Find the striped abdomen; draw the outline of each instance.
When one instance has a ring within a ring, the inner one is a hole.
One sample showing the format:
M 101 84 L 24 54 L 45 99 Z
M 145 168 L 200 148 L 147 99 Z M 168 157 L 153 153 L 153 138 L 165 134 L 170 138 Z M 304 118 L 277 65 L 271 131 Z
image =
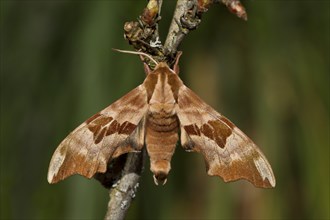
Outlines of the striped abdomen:
M 167 176 L 171 168 L 170 163 L 173 154 L 175 149 L 176 144 L 178 140 L 178 129 L 179 123 L 176 115 L 170 114 L 162 111 L 155 113 L 149 113 L 147 118 L 146 129 L 146 145 L 147 149 L 150 159 L 150 168 L 154 175 L 154 179 L 156 184 L 160 183 L 165 184 Z

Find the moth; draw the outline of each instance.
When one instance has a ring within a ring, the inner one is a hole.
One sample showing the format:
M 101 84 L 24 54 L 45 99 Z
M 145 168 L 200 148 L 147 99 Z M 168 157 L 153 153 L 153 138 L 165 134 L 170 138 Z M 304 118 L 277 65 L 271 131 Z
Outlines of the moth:
M 89 118 L 66 137 L 60 144 L 54 153 L 50 162 L 48 173 L 48 183 L 55 183 L 74 174 L 79 174 L 91 179 L 96 173 L 106 173 L 108 161 L 128 152 L 140 152 L 145 146 L 150 159 L 150 169 L 153 174 L 155 184 L 165 184 L 171 167 L 170 163 L 178 141 L 187 152 L 198 152 L 202 154 L 205 160 L 208 175 L 221 177 L 225 182 L 246 179 L 257 187 L 270 188 L 275 187 L 275 178 L 271 167 L 266 158 L 256 145 L 239 129 L 229 120 L 209 106 L 182 82 L 178 75 L 178 57 L 172 70 L 165 62 L 156 62 L 156 66 L 152 71 L 145 64 L 146 77 L 143 83 L 103 110 Z

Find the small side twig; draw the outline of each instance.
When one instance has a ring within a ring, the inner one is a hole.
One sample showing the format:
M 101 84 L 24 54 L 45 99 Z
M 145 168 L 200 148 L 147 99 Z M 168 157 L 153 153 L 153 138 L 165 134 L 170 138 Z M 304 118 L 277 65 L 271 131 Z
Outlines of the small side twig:
M 149 0 L 149 1 L 141 16 L 139 16 L 138 21 L 130 21 L 125 23 L 124 28 L 124 36 L 128 41 L 136 50 L 147 53 L 154 56 L 159 58 L 163 57 L 162 46 L 159 38 L 158 23 L 161 19 L 160 13 L 163 0 Z
M 190 30 L 196 29 L 200 23 L 202 14 L 208 11 L 212 4 L 217 3 L 221 3 L 227 6 L 230 11 L 235 14 L 240 18 L 247 20 L 247 14 L 243 6 L 239 0 L 178 0 L 174 14 L 168 33 L 164 46 L 165 55 L 174 57 L 172 56 L 176 54 L 178 48 L 184 37 L 184 36 L 188 34 Z

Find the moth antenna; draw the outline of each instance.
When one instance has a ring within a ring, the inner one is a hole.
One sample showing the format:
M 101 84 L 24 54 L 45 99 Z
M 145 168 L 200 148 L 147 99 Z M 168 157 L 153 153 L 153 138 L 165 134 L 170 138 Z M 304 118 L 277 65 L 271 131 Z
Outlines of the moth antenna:
M 125 53 L 132 54 L 141 55 L 146 57 L 152 61 L 154 64 L 155 62 L 156 67 L 158 64 L 158 63 L 153 57 L 146 53 L 137 51 L 130 51 L 117 49 L 113 48 L 114 51 Z

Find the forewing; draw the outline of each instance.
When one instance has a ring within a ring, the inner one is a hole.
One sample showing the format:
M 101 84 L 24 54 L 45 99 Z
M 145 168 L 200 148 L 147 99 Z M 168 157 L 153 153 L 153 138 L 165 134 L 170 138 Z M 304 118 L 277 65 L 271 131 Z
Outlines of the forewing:
M 218 113 L 204 102 L 193 92 L 183 84 L 179 90 L 178 101 L 176 110 L 181 126 L 181 144 L 187 150 L 203 153 L 206 164 L 208 174 L 212 176 L 219 176 L 223 178 L 225 182 L 241 179 L 246 179 L 258 187 L 270 188 L 275 186 L 275 178 L 271 167 L 266 158 L 256 145 L 240 130 L 231 122 L 226 118 Z
M 73 131 L 63 140 L 54 153 L 49 166 L 48 175 L 48 183 L 55 183 L 73 174 L 80 174 L 90 179 L 97 172 L 105 173 L 108 160 L 127 152 L 138 151 L 143 147 L 144 141 L 144 117 L 148 108 L 146 87 L 140 85 L 124 96 L 100 112 L 91 117 Z

